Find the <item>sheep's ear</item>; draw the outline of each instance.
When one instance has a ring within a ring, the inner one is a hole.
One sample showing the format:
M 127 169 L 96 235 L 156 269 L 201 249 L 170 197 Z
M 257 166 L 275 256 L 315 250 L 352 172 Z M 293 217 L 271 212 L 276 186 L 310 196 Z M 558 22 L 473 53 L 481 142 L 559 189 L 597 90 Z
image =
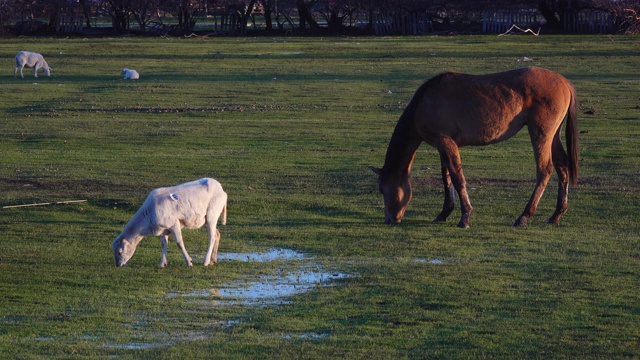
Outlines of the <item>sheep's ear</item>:
M 373 172 L 379 176 L 381 175 L 381 169 L 373 166 L 369 166 L 369 169 Z

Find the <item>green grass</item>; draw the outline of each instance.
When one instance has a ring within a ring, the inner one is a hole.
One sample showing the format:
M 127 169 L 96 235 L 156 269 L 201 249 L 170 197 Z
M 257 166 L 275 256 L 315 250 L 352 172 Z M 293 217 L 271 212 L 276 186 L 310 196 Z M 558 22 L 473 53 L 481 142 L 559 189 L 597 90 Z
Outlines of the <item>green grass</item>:
M 640 356 L 640 224 L 640 155 L 639 40 L 632 36 L 444 36 L 389 38 L 294 38 L 88 39 L 28 38 L 0 39 L 0 59 L 6 66 L 0 76 L 0 205 L 84 199 L 88 203 L 0 210 L 0 353 L 3 358 L 69 357 L 176 358 L 534 358 L 634 358 Z M 431 224 L 443 204 L 436 151 L 424 145 L 419 151 L 413 171 L 414 197 L 401 226 L 383 225 L 382 199 L 368 165 L 380 166 L 395 122 L 420 82 L 446 69 L 477 73 L 500 71 L 533 64 L 557 71 L 575 83 L 580 103 L 581 172 L 579 185 L 570 190 L 569 210 L 558 227 L 543 224 L 554 210 L 556 186 L 552 181 L 527 229 L 511 228 L 533 190 L 535 169 L 526 131 L 506 142 L 482 148 L 463 148 L 462 157 L 474 211 L 470 229 L 457 229 L 458 209 L 447 224 Z M 115 268 L 110 244 L 152 189 L 206 176 L 218 178 L 229 195 L 229 222 L 221 231 L 220 254 L 286 248 L 306 253 L 326 269 L 351 275 L 329 286 L 293 296 L 287 303 L 273 306 L 220 305 L 217 298 L 169 297 L 255 279 L 283 267 L 296 271 L 296 262 L 268 263 L 222 262 L 205 269 L 201 264 L 207 244 L 205 231 L 185 231 L 186 246 L 194 260 L 194 268 L 186 269 L 177 247 L 170 243 L 168 268 L 157 269 L 161 246 L 155 237 L 143 240 L 127 268 Z M 21 49 L 42 52 L 54 70 L 51 79 L 25 69 L 25 79 L 12 78 L 13 55 Z M 140 81 L 122 81 L 120 68 L 133 67 L 141 73 Z M 535 60 L 526 64 L 516 61 L 525 56 Z

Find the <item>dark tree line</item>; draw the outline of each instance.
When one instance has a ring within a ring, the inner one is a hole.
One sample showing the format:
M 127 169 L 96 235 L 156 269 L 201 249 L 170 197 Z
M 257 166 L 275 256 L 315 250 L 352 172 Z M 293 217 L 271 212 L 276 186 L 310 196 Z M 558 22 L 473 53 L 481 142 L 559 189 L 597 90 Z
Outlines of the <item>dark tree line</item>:
M 561 29 L 565 14 L 582 10 L 596 10 L 610 13 L 615 20 L 620 32 L 637 33 L 640 29 L 640 0 L 0 0 L 0 20 L 4 29 L 19 33 L 68 33 L 70 28 L 89 29 L 98 27 L 98 19 L 110 19 L 109 31 L 119 34 L 148 31 L 159 28 L 179 34 L 189 34 L 197 30 L 197 25 L 214 18 L 231 26 L 231 33 L 244 35 L 247 31 L 284 32 L 337 34 L 352 31 L 371 32 L 374 18 L 380 14 L 417 13 L 426 14 L 433 22 L 435 28 L 446 31 L 448 27 L 477 21 L 483 13 L 508 10 L 536 10 L 543 16 L 548 27 Z

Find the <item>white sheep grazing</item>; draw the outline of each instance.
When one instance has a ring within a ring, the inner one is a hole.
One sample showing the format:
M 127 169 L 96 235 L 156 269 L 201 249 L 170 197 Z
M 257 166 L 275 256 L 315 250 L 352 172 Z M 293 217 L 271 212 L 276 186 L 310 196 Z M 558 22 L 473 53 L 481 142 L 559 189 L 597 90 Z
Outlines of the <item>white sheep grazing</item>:
M 42 55 L 38 53 L 25 51 L 21 51 L 16 54 L 15 61 L 14 77 L 17 77 L 18 69 L 22 78 L 24 78 L 23 71 L 24 66 L 31 68 L 35 68 L 34 76 L 38 77 L 37 73 L 39 69 L 43 69 L 44 73 L 48 76 L 50 76 L 50 72 L 52 69 L 44 59 Z
M 136 70 L 132 69 L 123 68 L 122 72 L 121 70 L 121 75 L 124 75 L 124 78 L 125 80 L 130 79 L 139 79 L 139 74 Z
M 162 256 L 159 266 L 162 268 L 168 264 L 167 257 L 168 235 L 172 234 L 178 245 L 188 267 L 192 267 L 192 260 L 184 246 L 181 232 L 182 228 L 196 229 L 206 224 L 209 236 L 209 245 L 204 261 L 204 266 L 217 262 L 217 256 L 220 234 L 216 227 L 218 220 L 222 214 L 221 224 L 226 225 L 227 209 L 227 195 L 218 181 L 208 178 L 198 180 L 171 187 L 159 188 L 152 191 L 139 209 L 112 243 L 116 266 L 124 266 L 133 255 L 137 246 L 144 236 L 150 235 L 161 236 L 162 246 Z

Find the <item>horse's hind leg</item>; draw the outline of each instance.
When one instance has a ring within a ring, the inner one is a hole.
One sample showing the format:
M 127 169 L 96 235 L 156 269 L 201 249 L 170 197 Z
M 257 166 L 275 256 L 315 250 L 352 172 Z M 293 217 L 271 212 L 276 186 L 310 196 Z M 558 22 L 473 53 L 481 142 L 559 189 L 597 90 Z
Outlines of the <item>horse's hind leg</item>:
M 455 190 L 452 185 L 451 178 L 448 169 L 441 155 L 441 165 L 442 179 L 444 187 L 444 201 L 443 208 L 441 212 L 434 220 L 434 222 L 442 222 L 446 221 L 447 217 L 451 214 L 455 207 Z
M 554 138 L 552 146 L 553 155 L 553 161 L 558 177 L 558 195 L 556 209 L 553 215 L 549 218 L 548 223 L 551 224 L 558 224 L 562 215 L 566 213 L 568 208 L 568 202 L 569 174 L 568 176 L 569 162 L 568 157 L 562 145 L 560 138 L 560 128 Z
M 537 179 L 535 187 L 531 197 L 523 212 L 516 221 L 513 226 L 523 227 L 527 225 L 527 220 L 535 214 L 539 201 L 542 196 L 550 178 L 553 168 L 551 156 L 551 144 L 548 143 L 552 140 L 546 140 L 544 136 L 533 135 L 541 130 L 537 129 L 530 129 L 529 130 L 531 137 L 537 169 Z
M 450 138 L 442 138 L 437 145 L 438 150 L 440 154 L 442 164 L 447 168 L 453 185 L 459 196 L 461 205 L 461 219 L 458 226 L 464 228 L 469 228 L 470 216 L 473 211 L 466 188 L 466 183 L 462 169 L 461 161 L 457 144 Z M 445 199 L 445 209 L 442 213 L 450 212 L 446 207 L 449 200 Z

